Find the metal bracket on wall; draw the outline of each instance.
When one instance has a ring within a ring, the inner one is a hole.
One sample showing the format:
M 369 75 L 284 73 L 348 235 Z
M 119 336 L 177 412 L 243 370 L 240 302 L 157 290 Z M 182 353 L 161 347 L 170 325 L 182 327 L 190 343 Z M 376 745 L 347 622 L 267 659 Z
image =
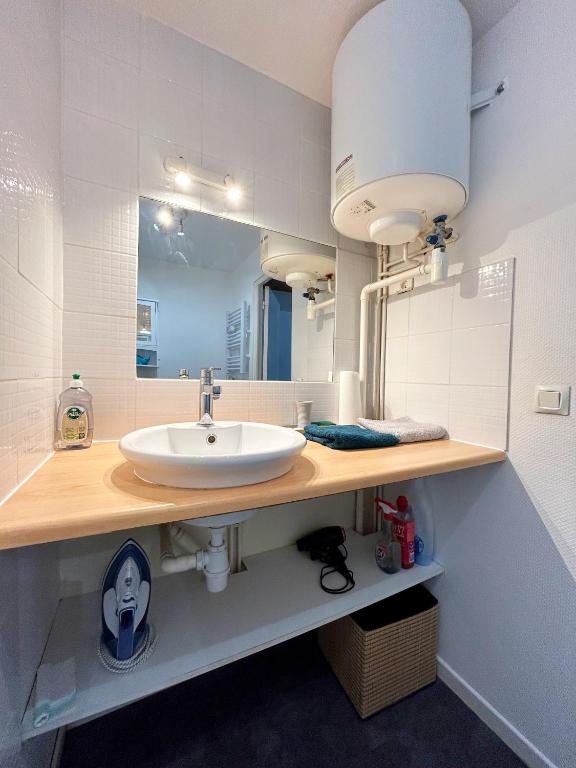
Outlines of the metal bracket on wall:
M 504 78 L 494 87 L 483 90 L 472 94 L 471 101 L 470 111 L 474 112 L 484 107 L 488 106 L 509 87 L 509 82 L 508 78 Z
M 375 498 L 378 494 L 376 488 L 362 489 L 355 492 L 355 524 L 354 529 L 362 535 L 374 533 L 378 530 Z

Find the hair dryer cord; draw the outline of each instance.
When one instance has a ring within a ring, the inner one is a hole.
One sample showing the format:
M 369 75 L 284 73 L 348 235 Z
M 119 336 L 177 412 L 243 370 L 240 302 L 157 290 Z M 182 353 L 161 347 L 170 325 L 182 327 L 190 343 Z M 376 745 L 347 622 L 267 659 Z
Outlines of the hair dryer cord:
M 351 590 L 355 587 L 355 583 L 353 573 L 346 565 L 346 561 L 348 554 L 344 544 L 339 547 L 331 547 L 318 554 L 318 559 L 325 564 L 322 568 L 320 576 L 320 585 L 323 591 L 330 594 L 342 594 Z M 335 573 L 338 573 L 342 575 L 346 582 L 339 587 L 330 587 L 326 585 L 325 580 Z

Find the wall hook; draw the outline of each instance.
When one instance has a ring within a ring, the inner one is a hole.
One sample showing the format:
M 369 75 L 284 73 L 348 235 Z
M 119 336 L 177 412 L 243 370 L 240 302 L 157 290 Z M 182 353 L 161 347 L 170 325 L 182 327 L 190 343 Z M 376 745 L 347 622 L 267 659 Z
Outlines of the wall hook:
M 509 82 L 508 78 L 504 78 L 494 87 L 482 90 L 472 94 L 470 110 L 472 113 L 484 107 L 488 106 L 509 87 Z

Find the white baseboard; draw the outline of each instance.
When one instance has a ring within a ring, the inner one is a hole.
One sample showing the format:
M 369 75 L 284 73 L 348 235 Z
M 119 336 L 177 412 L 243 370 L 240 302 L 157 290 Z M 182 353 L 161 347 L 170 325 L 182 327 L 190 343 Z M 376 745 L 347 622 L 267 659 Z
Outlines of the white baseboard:
M 530 768 L 558 768 L 546 756 L 506 719 L 501 714 L 442 659 L 438 656 L 438 677 L 526 764 Z

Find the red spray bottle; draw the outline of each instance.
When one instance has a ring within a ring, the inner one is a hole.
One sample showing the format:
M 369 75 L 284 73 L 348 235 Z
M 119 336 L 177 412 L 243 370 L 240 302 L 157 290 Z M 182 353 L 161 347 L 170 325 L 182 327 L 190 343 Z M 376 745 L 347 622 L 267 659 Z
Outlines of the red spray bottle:
M 396 501 L 397 511 L 396 518 L 394 524 L 394 532 L 395 536 L 401 545 L 402 559 L 402 567 L 406 569 L 410 568 L 414 566 L 414 551 L 415 529 L 415 522 L 411 512 L 408 500 L 405 496 L 399 496 Z
M 405 496 L 399 496 L 396 502 L 396 506 L 385 500 L 380 498 L 376 499 L 384 520 L 391 521 L 393 528 L 393 533 L 395 540 L 401 545 L 401 554 L 402 568 L 407 569 L 413 567 L 414 563 L 415 543 L 415 522 L 411 512 L 409 502 Z

